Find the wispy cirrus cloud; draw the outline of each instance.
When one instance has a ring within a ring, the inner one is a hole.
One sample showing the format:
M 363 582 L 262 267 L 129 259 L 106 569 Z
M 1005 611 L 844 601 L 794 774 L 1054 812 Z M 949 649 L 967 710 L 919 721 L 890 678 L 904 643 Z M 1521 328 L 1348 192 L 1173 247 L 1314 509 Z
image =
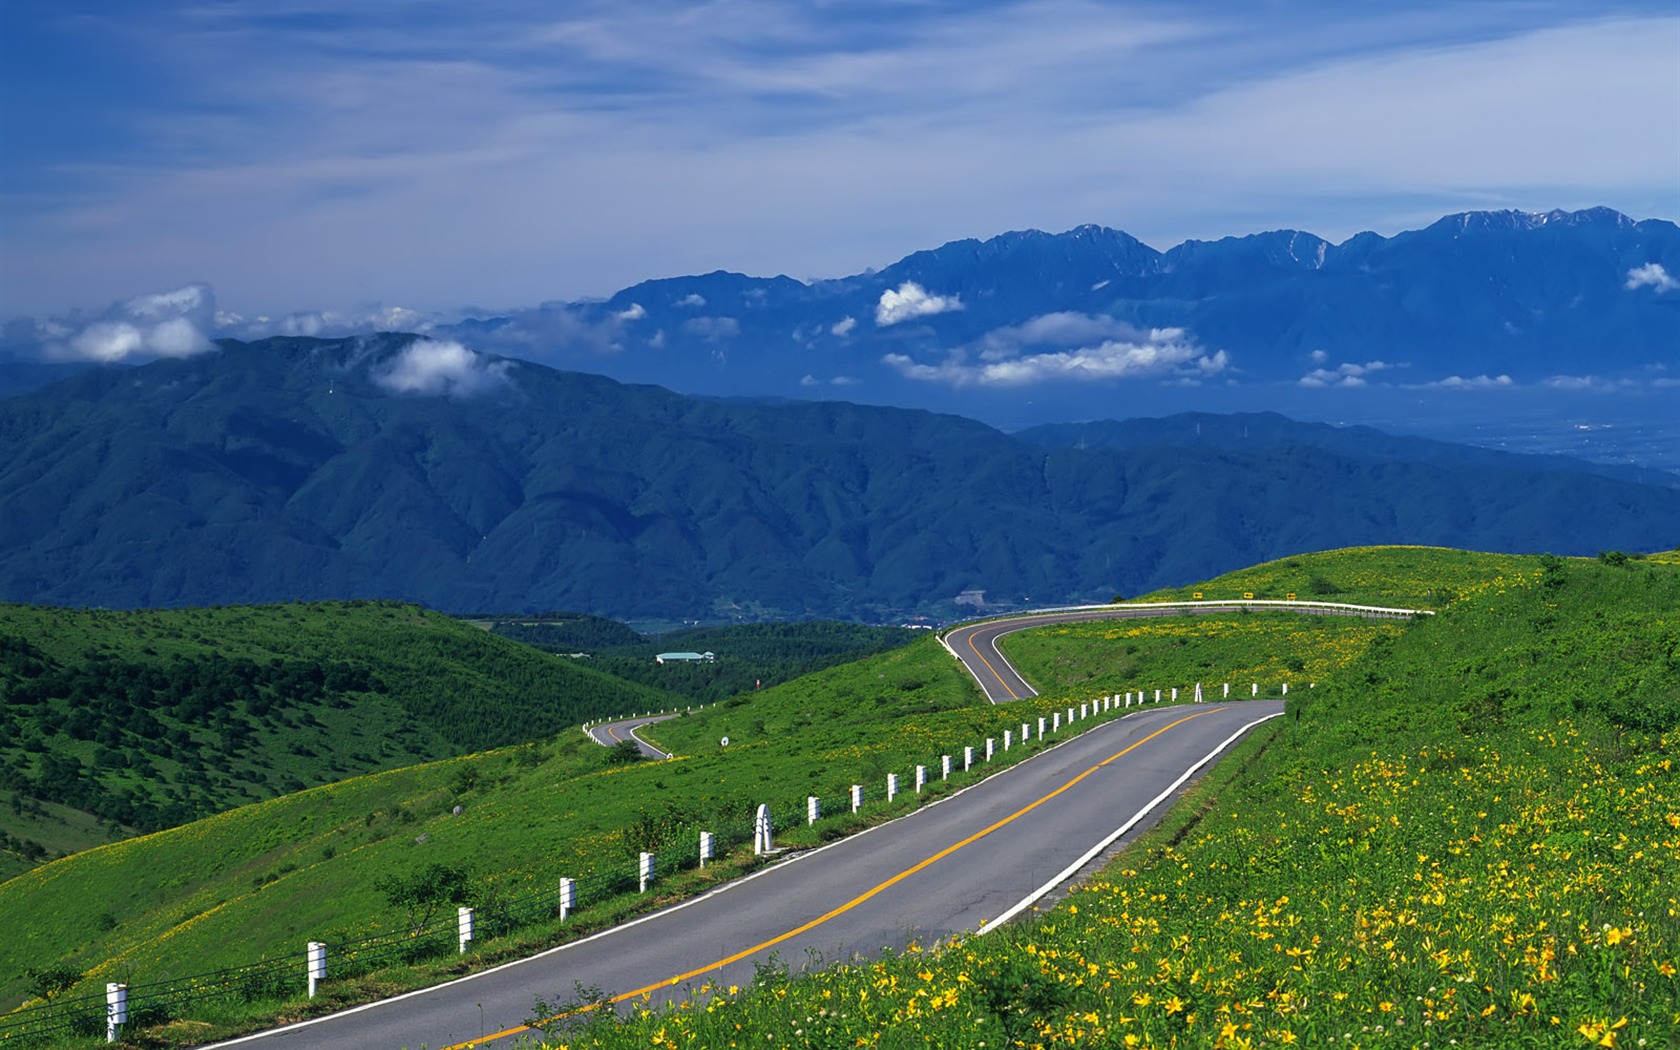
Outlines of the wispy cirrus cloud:
M 430 315 L 467 302 L 533 302 L 608 293 L 651 276 L 728 269 L 838 277 L 959 236 L 1105 221 L 1163 247 L 1184 238 L 1292 226 L 1335 239 L 1368 227 L 1390 232 L 1468 207 L 1611 205 L 1636 216 L 1680 213 L 1677 133 L 1662 104 L 1675 96 L 1680 17 L 1658 0 L 1502 5 L 1345 5 L 1326 1 L 1141 7 L 1072 0 L 1013 0 L 979 5 L 793 4 L 748 0 L 724 5 L 488 2 L 468 9 L 351 0 L 332 9 L 285 0 L 278 4 L 107 5 L 98 18 L 64 19 L 51 4 L 8 7 L 8 45 L 42 60 L 0 63 L 0 101 L 19 114 L 0 158 L 0 310 L 51 313 L 208 273 L 232 310 L 273 315 L 353 301 L 405 302 Z

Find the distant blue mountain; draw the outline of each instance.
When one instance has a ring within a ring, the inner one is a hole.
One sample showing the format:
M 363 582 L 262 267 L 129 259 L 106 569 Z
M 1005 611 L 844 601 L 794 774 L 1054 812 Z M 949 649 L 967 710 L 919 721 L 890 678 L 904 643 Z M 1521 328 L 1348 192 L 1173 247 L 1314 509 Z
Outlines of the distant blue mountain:
M 1291 230 L 1181 244 L 1162 253 L 1117 230 L 1087 225 L 1059 234 L 1018 231 L 915 253 L 879 271 L 817 282 L 716 273 L 643 282 L 600 302 L 559 303 L 509 316 L 468 321 L 453 331 L 470 345 L 697 394 L 823 397 L 959 412 L 1004 427 L 1193 410 L 1278 410 L 1319 418 L 1403 418 L 1406 404 L 1450 394 L 1473 416 L 1608 392 L 1639 399 L 1629 411 L 1660 418 L 1680 377 L 1680 226 L 1598 208 L 1572 212 L 1468 212 L 1392 237 L 1363 233 L 1338 244 Z

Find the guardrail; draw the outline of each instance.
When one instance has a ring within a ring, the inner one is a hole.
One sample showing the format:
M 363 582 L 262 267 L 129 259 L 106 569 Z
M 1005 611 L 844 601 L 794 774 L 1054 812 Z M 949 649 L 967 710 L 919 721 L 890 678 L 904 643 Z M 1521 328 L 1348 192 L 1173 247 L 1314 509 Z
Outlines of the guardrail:
M 100 1039 L 115 1043 L 125 1028 L 148 1027 L 190 1016 L 192 1006 L 209 1002 L 243 1004 L 313 997 L 322 982 L 360 977 L 394 964 L 411 964 L 468 952 L 475 942 L 492 939 L 541 922 L 568 919 L 582 909 L 631 894 L 646 893 L 674 873 L 701 868 L 750 842 L 755 856 L 774 856 L 776 828 L 859 813 L 866 805 L 892 803 L 900 794 L 928 794 L 936 783 L 989 766 L 1004 755 L 1044 741 L 1091 720 L 1127 715 L 1148 705 L 1206 699 L 1200 682 L 1185 696 L 1178 686 L 1114 694 L 1077 702 L 1059 701 L 1054 710 L 1032 716 L 992 737 L 966 744 L 905 770 L 909 781 L 901 785 L 900 772 L 889 773 L 874 787 L 853 783 L 842 793 L 754 806 L 740 818 L 705 828 L 681 827 L 683 839 L 640 854 L 634 867 L 627 863 L 556 878 L 551 887 L 509 898 L 481 897 L 474 905 L 427 922 L 358 939 L 311 941 L 304 948 L 221 970 L 143 982 L 118 982 L 81 994 L 34 1001 L 0 1017 L 0 1044 L 21 1046 Z M 1249 697 L 1260 695 L 1259 683 L 1250 683 Z M 1231 684 L 1222 682 L 1221 697 L 1230 697 Z M 1279 683 L 1279 695 L 1288 696 L 1289 683 Z

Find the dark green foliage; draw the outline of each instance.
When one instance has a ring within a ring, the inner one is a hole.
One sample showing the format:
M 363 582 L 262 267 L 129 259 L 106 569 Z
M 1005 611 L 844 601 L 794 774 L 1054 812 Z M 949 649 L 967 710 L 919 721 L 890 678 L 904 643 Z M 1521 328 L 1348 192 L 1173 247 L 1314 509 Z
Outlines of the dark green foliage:
M 683 697 L 694 704 L 711 703 L 760 688 L 766 688 L 818 670 L 908 644 L 918 632 L 896 627 L 879 627 L 837 622 L 770 623 L 686 628 L 650 636 L 641 635 L 616 622 L 592 616 L 572 615 L 550 619 L 495 620 L 494 632 L 558 654 L 582 653 L 593 669 Z M 715 652 L 714 662 L 658 664 L 655 655 L 671 651 Z
M 645 756 L 635 741 L 626 739 L 617 742 L 606 751 L 606 763 L 613 766 L 631 764 L 644 760 Z
M 375 880 L 374 886 L 390 906 L 405 911 L 407 925 L 414 931 L 422 930 L 445 905 L 463 905 L 468 902 L 471 890 L 467 871 L 462 867 L 433 862 L 404 874 L 392 873 Z
M 49 1000 L 76 985 L 84 976 L 82 972 L 72 967 L 64 965 L 55 965 L 39 968 L 26 968 L 24 973 L 28 980 L 31 996 Z
M 586 720 L 664 705 L 656 693 L 490 635 L 460 621 L 395 603 L 350 603 L 122 613 L 0 605 L 0 788 L 13 792 L 11 813 L 0 812 L 0 845 L 22 861 L 39 861 L 45 850 L 18 831 L 44 802 L 64 804 L 98 818 L 110 838 L 172 826 L 235 806 L 370 771 L 546 737 Z
M 1369 543 L 1428 543 L 1504 551 L 1642 549 L 1671 544 L 1680 496 L 1668 474 L 1643 482 L 1511 457 L 1374 456 L 1328 443 L 1048 447 L 958 417 L 835 402 L 767 404 L 702 400 L 520 362 L 506 367 L 507 385 L 470 397 L 394 395 L 376 380 L 415 337 L 390 335 L 344 340 L 276 339 L 134 368 L 95 370 L 0 404 L 0 598 L 135 607 L 391 595 L 446 610 L 578 609 L 625 618 L 672 621 L 837 618 L 890 623 L 917 611 L 944 618 L 972 611 L 955 600 L 973 590 L 998 607 L 1103 599 L 1177 584 L 1295 552 Z

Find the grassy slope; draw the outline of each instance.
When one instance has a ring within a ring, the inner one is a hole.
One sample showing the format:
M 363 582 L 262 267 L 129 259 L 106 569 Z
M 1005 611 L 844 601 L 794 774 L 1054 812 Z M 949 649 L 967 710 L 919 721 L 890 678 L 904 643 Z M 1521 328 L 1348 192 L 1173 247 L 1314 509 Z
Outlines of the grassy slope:
M 1334 601 L 1440 610 L 1462 595 L 1484 584 L 1490 577 L 1510 572 L 1532 560 L 1524 556 L 1465 551 L 1448 548 L 1409 546 L 1377 546 L 1304 554 L 1263 563 L 1222 575 L 1202 583 L 1152 592 L 1139 601 L 1189 600 L 1199 591 L 1205 600 L 1238 599 L 1251 592 L 1256 599 L 1281 600 L 1294 593 L 1299 600 Z
M 982 704 L 972 683 L 935 639 L 925 636 L 908 647 L 830 669 L 651 728 L 648 736 L 681 756 L 677 762 L 608 770 L 603 751 L 570 732 L 545 745 L 377 774 L 244 808 L 178 829 L 77 855 L 0 886 L 0 911 L 29 911 L 17 937 L 0 944 L 0 974 L 15 973 L 23 959 L 65 961 L 102 982 L 112 973 L 195 972 L 298 948 L 306 939 L 339 937 L 392 926 L 396 919 L 371 886 L 378 874 L 434 860 L 467 865 L 477 884 L 514 892 L 612 860 L 628 861 L 640 847 L 625 829 L 692 830 L 760 801 L 798 807 L 807 793 L 834 799 L 855 782 L 878 794 L 885 772 L 908 770 L 1061 704 L 1059 697 L 1093 695 L 1079 676 L 1040 679 L 1048 695 L 1040 702 L 996 707 Z M 1163 685 L 1191 683 L 1169 659 L 1147 669 Z M 1308 657 L 1321 636 L 1309 632 L 1283 644 Z M 0 1003 L 15 1002 L 22 988 L 0 983 Z M 1357 627 L 1340 620 L 1322 622 L 1333 633 Z M 466 809 L 460 818 L 447 816 L 457 801 Z M 119 881 L 125 891 L 113 897 L 105 889 Z
M 1453 585 L 1461 600 L 1440 616 L 1374 642 L 1364 657 L 1293 696 L 1286 722 L 1248 744 L 1249 765 L 1222 771 L 1223 786 L 1069 897 L 1068 905 L 992 937 L 972 939 L 944 952 L 831 969 L 805 981 L 757 985 L 729 1002 L 641 1018 L 626 1027 L 596 1026 L 568 1040 L 572 1046 L 691 1045 L 1054 1045 L 1244 1047 L 1331 1043 L 1364 1047 L 1670 1046 L 1680 1018 L 1680 574 L 1666 559 L 1621 566 L 1531 558 L 1500 566 L 1483 584 Z
M 547 736 L 589 718 L 665 705 L 662 695 L 538 653 L 441 615 L 403 604 L 358 602 L 133 612 L 0 605 L 0 634 L 35 653 L 0 671 L 0 787 L 100 813 L 75 822 L 106 825 L 95 841 L 125 837 L 127 822 L 154 828 L 361 773 Z M 0 808 L 0 830 L 24 840 L 42 828 L 8 807 Z M 48 759 L 73 760 L 73 781 L 44 782 Z M 258 681 L 248 688 L 233 671 L 241 660 Z M 80 709 L 97 714 L 80 733 L 72 716 Z M 77 841 L 60 838 L 54 850 L 87 843 L 85 834 Z M 268 679 L 302 683 L 295 694 Z M 156 676 L 157 689 L 138 688 L 146 675 Z M 15 849 L 8 853 L 14 871 L 23 860 Z M 333 689 L 337 677 L 358 688 Z M 198 683 L 176 690 L 176 680 Z M 197 680 L 219 674 L 213 685 Z

